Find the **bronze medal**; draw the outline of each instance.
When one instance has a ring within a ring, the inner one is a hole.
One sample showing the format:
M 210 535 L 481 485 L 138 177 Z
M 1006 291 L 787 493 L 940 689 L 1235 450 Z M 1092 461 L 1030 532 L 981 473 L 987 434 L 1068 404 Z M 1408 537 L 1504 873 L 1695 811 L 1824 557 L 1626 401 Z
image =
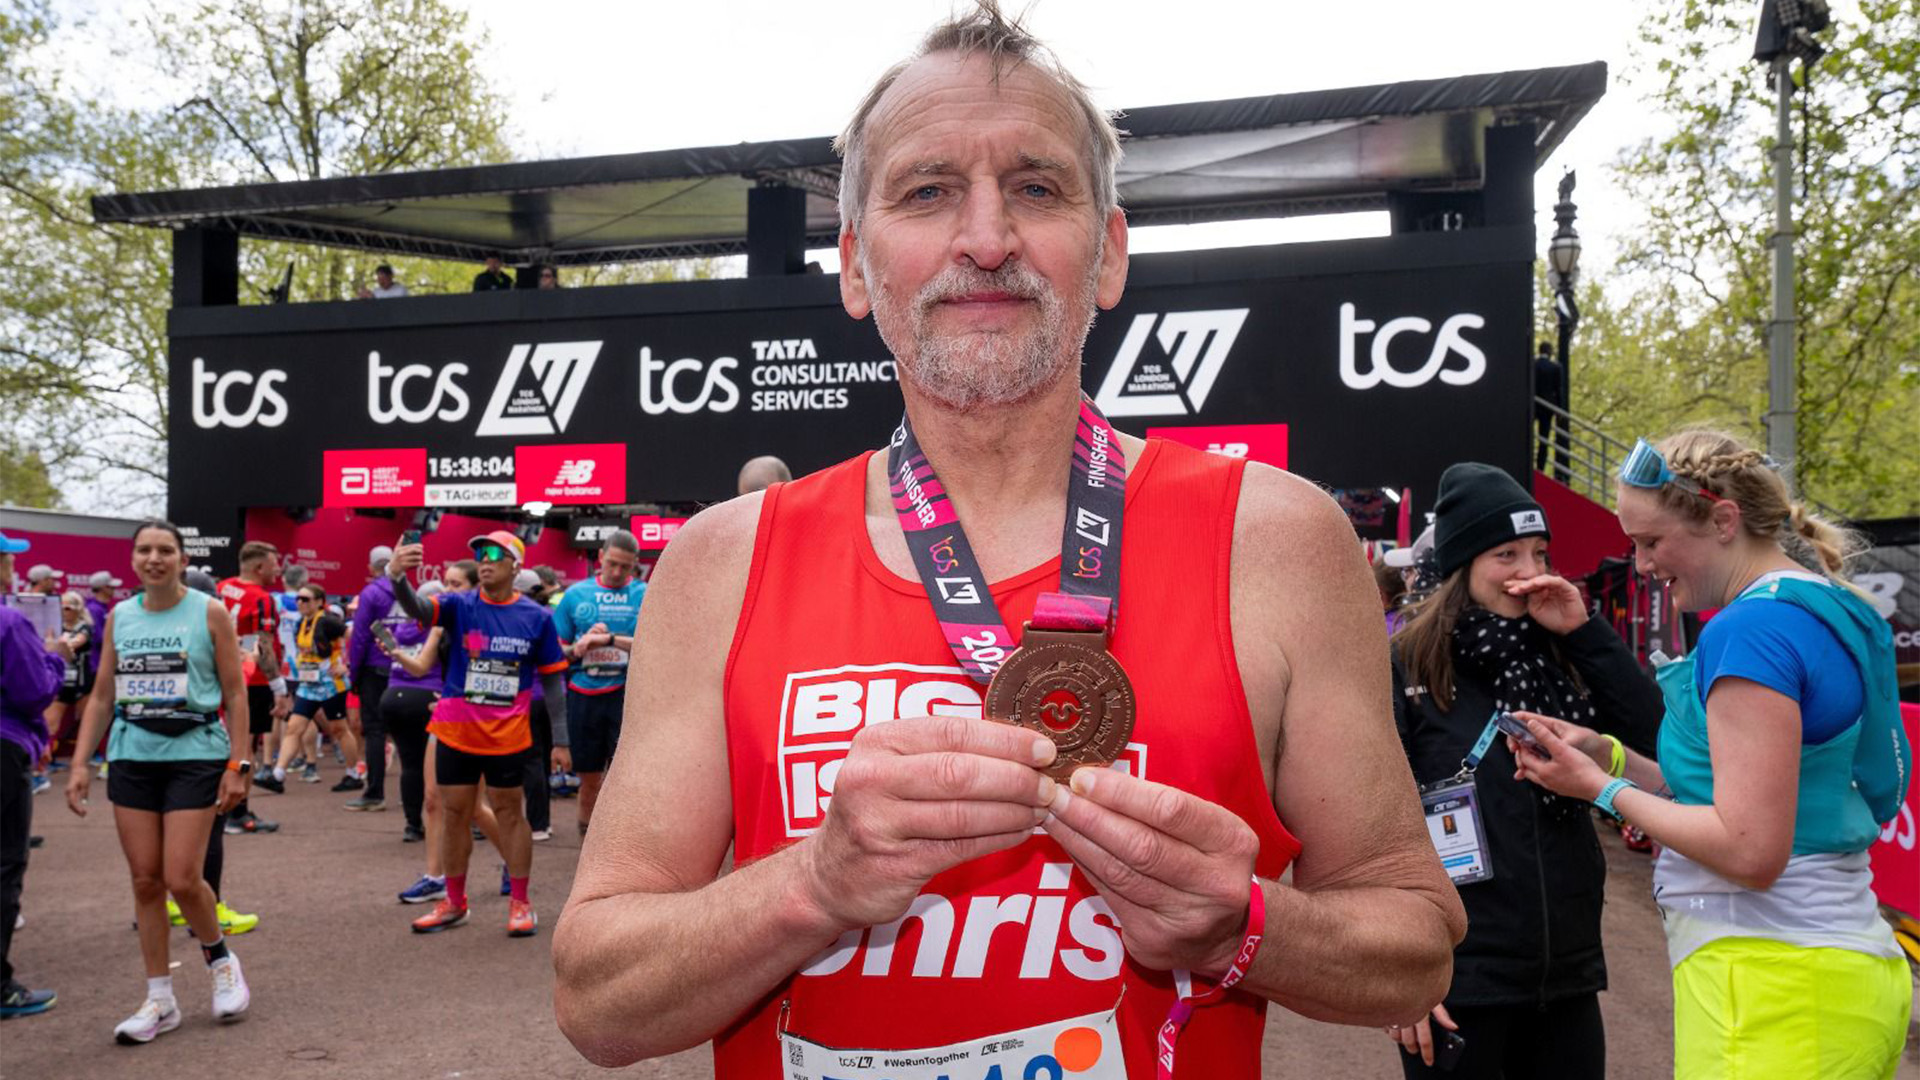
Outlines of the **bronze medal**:
M 1122 665 L 1104 648 L 1105 634 L 1095 632 L 1035 630 L 1029 623 L 1023 635 L 1021 646 L 993 676 L 987 692 L 985 711 L 988 718 L 1026 728 L 1050 738 L 1060 753 L 1045 773 L 1064 782 L 1075 768 L 1086 765 L 1104 766 L 1118 759 L 1130 739 L 1137 710 L 1132 684 Z

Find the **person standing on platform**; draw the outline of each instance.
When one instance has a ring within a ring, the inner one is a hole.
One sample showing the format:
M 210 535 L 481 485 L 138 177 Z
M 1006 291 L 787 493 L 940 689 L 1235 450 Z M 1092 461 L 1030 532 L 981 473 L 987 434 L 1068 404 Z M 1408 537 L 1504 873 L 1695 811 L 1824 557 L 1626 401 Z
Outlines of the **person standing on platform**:
M 61 688 L 70 658 L 47 648 L 30 621 L 14 608 L 0 604 L 0 1020 L 31 1015 L 50 1010 L 57 1000 L 54 990 L 32 989 L 16 981 L 9 953 L 29 858 L 29 840 L 33 806 L 31 770 L 45 752 L 50 737 L 42 714 Z M 12 582 L 15 555 L 30 550 L 30 542 L 0 534 L 0 581 Z
M 567 588 L 555 611 L 556 629 L 572 663 L 567 692 L 567 708 L 574 767 L 581 779 L 577 830 L 586 835 L 605 771 L 617 747 L 622 726 L 627 672 L 638 616 L 647 585 L 637 579 L 638 541 L 630 531 L 616 530 L 603 542 L 597 576 Z
M 991 1052 L 1008 1077 L 1257 1079 L 1267 1001 L 1349 1024 L 1411 1023 L 1443 997 L 1465 917 L 1426 834 L 1392 724 L 1383 617 L 1358 539 L 1338 505 L 1312 484 L 1271 467 L 1117 433 L 1081 389 L 1084 346 L 1095 312 L 1121 303 L 1127 271 L 1127 223 L 1115 196 L 1119 139 L 1110 119 L 1034 38 L 983 0 L 941 26 L 872 88 L 842 136 L 841 293 L 851 317 L 871 315 L 897 367 L 906 415 L 883 449 L 703 511 L 675 536 L 649 584 L 626 694 L 634 723 L 609 771 L 554 944 L 554 1004 L 562 1032 L 596 1064 L 616 1066 L 713 1040 L 716 1080 L 846 1074 L 888 1076 L 888 1059 L 934 1064 Z
M 531 830 L 522 811 L 519 789 L 525 781 L 525 760 L 534 744 L 531 685 L 540 680 L 545 688 L 545 720 L 553 738 L 552 768 L 565 772 L 571 765 L 564 715 L 564 659 L 550 612 L 516 591 L 513 583 L 524 554 L 523 541 L 503 529 L 469 541 L 479 565 L 480 589 L 470 593 L 448 592 L 422 600 L 404 576 L 423 561 L 421 545 L 408 543 L 397 548 L 389 570 L 399 607 L 426 625 L 444 630 L 448 644 L 444 688 L 429 728 L 438 740 L 436 774 L 446 814 L 442 827 L 447 891 L 433 911 L 412 923 L 415 932 L 434 933 L 464 923 L 468 913 L 466 878 L 473 841 L 469 829 L 482 778 L 505 843 L 509 880 L 509 936 L 532 936 L 538 929 L 528 890 L 532 851 Z
M 245 754 L 248 698 L 234 620 L 218 599 L 184 585 L 186 557 L 180 531 L 169 523 L 149 521 L 134 533 L 133 566 L 143 591 L 116 606 L 109 619 L 101 666 L 108 676 L 97 681 L 81 726 L 80 745 L 90 745 L 110 723 L 108 793 L 133 886 L 148 996 L 138 1010 L 114 1030 L 122 1044 L 143 1044 L 181 1024 L 169 958 L 166 900 L 171 892 L 199 944 L 213 981 L 213 1017 L 222 1023 L 242 1018 L 250 1004 L 250 992 L 238 960 L 226 944 L 203 866 L 214 816 L 235 806 L 245 792 L 251 761 Z M 66 791 L 69 808 L 82 818 L 88 815 L 93 770 L 76 757 Z
M 1552 346 L 1545 342 L 1540 342 L 1534 360 L 1535 424 L 1536 428 L 1535 471 L 1546 472 L 1550 449 L 1557 449 L 1563 456 L 1567 449 L 1567 424 L 1554 409 L 1568 409 L 1567 389 L 1564 368 L 1555 358 Z M 1567 479 L 1564 462 L 1557 462 L 1554 474 L 1563 484 Z
M 514 286 L 513 279 L 503 268 L 503 256 L 498 253 L 489 253 L 485 258 L 485 268 L 473 278 L 472 291 L 477 293 L 506 290 L 511 290 Z

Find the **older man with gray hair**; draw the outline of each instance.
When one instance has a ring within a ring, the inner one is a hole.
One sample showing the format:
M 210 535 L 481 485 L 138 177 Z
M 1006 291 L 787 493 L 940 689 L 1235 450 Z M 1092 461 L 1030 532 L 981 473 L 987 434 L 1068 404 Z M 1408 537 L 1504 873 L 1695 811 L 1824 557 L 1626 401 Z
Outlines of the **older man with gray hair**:
M 1282 471 L 1115 432 L 1080 389 L 1081 352 L 1095 313 L 1119 303 L 1127 276 L 1127 224 L 1115 201 L 1116 129 L 1039 42 L 987 2 L 939 27 L 871 90 L 842 137 L 841 294 L 850 316 L 872 316 L 898 367 L 906 416 L 883 450 L 702 512 L 661 556 L 634 644 L 625 745 L 613 763 L 554 947 L 560 1027 L 592 1061 L 613 1066 L 714 1040 L 717 1080 L 966 1076 L 1256 1078 L 1267 1002 L 1347 1024 L 1413 1023 L 1444 995 L 1465 916 L 1430 842 L 1392 725 L 1385 635 L 1370 574 L 1343 512 L 1315 486 Z

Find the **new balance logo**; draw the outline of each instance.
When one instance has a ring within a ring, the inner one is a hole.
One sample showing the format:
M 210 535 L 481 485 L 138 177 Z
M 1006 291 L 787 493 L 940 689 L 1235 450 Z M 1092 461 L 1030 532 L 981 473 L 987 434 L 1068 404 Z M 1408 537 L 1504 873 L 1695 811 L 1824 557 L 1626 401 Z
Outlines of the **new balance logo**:
M 1094 400 L 1105 416 L 1196 415 L 1201 411 L 1250 310 L 1249 308 L 1136 315 Z M 1148 352 L 1149 339 L 1157 340 L 1158 350 Z
M 1516 536 L 1534 533 L 1542 533 L 1546 531 L 1546 523 L 1542 512 L 1537 510 L 1513 511 L 1510 515 Z
M 584 485 L 591 482 L 595 470 L 596 462 L 591 459 L 566 459 L 557 471 L 554 483 L 561 485 Z
M 514 346 L 475 434 L 481 436 L 503 436 L 548 435 L 565 432 L 603 344 L 599 340 Z M 533 380 L 522 386 L 523 376 L 530 367 Z

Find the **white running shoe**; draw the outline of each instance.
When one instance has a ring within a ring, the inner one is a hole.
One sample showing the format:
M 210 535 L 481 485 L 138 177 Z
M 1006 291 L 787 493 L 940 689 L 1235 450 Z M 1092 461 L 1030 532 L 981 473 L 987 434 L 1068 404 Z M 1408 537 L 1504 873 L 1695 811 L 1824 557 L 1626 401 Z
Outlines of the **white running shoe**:
M 123 1045 L 135 1045 L 149 1043 L 160 1034 L 177 1028 L 181 1022 L 181 1015 L 177 1005 L 171 1002 L 163 1005 L 149 997 L 134 1014 L 115 1028 L 115 1039 Z
M 231 953 L 227 956 L 215 962 L 209 969 L 213 982 L 213 1015 L 218 1022 L 231 1022 L 242 1018 L 250 1003 L 250 993 L 236 956 Z

